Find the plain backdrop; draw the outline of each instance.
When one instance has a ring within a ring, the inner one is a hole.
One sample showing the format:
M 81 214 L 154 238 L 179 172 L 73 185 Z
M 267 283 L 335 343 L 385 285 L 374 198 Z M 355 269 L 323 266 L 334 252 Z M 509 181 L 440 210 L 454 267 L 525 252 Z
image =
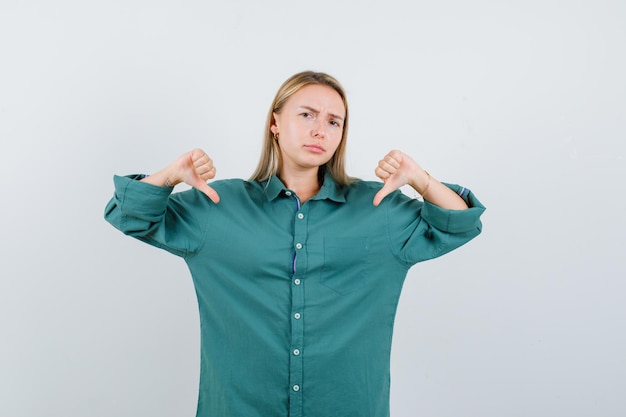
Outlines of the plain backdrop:
M 122 235 L 103 220 L 103 208 L 113 192 L 112 175 L 154 172 L 195 146 L 205 149 L 215 161 L 219 178 L 249 177 L 257 163 L 266 112 L 279 85 L 293 73 L 309 69 L 328 72 L 338 78 L 347 90 L 351 114 L 347 167 L 352 175 L 371 180 L 377 161 L 393 148 L 407 152 L 438 179 L 469 186 L 486 206 L 483 235 L 453 253 L 415 266 L 409 273 L 399 305 L 393 342 L 391 407 L 393 417 L 577 417 L 626 415 L 626 305 L 626 215 L 626 3 L 621 0 L 431 1 L 165 1 L 34 1 L 1 0 L 0 5 L 0 326 L 0 417 L 167 417 L 195 416 L 199 371 L 199 322 L 193 284 L 182 260 Z

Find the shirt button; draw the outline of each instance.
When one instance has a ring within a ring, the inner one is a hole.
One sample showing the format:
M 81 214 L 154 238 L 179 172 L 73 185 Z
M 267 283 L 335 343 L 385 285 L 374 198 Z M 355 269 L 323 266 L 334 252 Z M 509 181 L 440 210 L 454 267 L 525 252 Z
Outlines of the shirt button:
M 297 217 L 299 218 L 297 219 L 302 219 L 304 218 L 304 214 L 302 213 L 298 213 Z
M 294 385 L 292 389 L 294 390 L 292 391 L 298 392 L 300 390 L 300 386 L 298 385 Z
M 296 285 L 300 285 L 301 284 L 301 280 L 296 278 L 294 281 L 295 286 Z
M 295 349 L 294 348 L 293 353 L 295 356 L 299 356 L 300 355 L 300 351 L 299 349 Z
M 301 318 L 301 314 L 299 313 L 295 313 L 294 316 L 295 319 L 298 320 Z
M 302 249 L 303 245 L 300 243 L 298 243 L 295 245 L 296 249 Z
M 291 196 L 292 195 L 291 191 L 287 191 L 284 193 L 288 196 Z

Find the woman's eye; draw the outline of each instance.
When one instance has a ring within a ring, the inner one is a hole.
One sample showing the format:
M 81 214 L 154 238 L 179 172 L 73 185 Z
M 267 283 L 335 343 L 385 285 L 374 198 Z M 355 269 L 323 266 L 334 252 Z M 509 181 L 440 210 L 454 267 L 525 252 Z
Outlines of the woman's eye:
M 305 112 L 304 111 L 301 115 L 306 118 L 307 118 L 311 117 L 311 113 Z
M 329 123 L 332 125 L 336 127 L 341 127 L 340 123 L 336 121 L 333 120 Z

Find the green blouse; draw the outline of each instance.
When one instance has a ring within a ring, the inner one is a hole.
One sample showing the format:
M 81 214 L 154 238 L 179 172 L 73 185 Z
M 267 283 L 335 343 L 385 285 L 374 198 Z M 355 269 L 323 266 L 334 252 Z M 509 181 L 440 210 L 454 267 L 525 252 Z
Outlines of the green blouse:
M 219 205 L 195 189 L 174 193 L 171 188 L 155 186 L 135 180 L 135 176 L 114 178 L 115 192 L 105 211 L 105 219 L 124 233 L 182 257 L 189 267 L 198 299 L 201 328 L 201 369 L 197 417 L 381 417 L 389 415 L 390 357 L 394 318 L 403 282 L 410 267 L 418 262 L 438 257 L 466 243 L 480 233 L 483 207 L 470 191 L 456 185 L 446 184 L 465 200 L 471 208 L 461 211 L 447 210 L 409 197 L 398 191 L 388 195 L 378 207 L 372 206 L 373 197 L 382 186 L 380 182 L 359 181 L 341 187 L 327 174 L 319 193 L 304 203 L 276 177 L 262 183 L 236 179 L 215 181 L 210 184 L 221 197 Z

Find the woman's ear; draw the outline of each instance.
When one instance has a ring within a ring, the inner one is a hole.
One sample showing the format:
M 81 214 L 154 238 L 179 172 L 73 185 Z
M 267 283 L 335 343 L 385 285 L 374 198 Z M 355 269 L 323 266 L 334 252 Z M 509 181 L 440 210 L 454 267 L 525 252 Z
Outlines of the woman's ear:
M 276 113 L 273 113 L 273 118 L 272 123 L 270 129 L 273 134 L 277 134 L 278 132 L 277 116 Z

